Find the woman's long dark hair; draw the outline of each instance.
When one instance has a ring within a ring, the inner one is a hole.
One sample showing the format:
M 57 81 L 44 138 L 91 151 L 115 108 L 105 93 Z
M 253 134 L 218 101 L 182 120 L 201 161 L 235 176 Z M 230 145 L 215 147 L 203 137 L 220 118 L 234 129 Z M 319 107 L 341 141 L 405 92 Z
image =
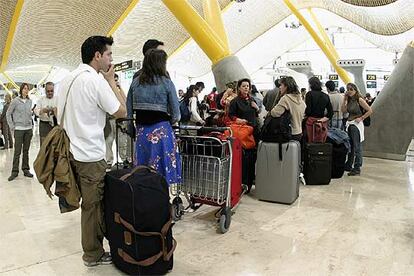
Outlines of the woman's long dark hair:
M 300 94 L 298 86 L 296 83 L 296 82 L 293 77 L 289 76 L 288 76 L 284 78 L 281 78 L 279 81 L 280 84 L 284 84 L 287 88 L 286 94 Z
M 310 89 L 314 91 L 322 91 L 322 84 L 318 77 L 314 77 L 316 76 L 312 77 L 311 77 L 308 82 L 309 82 Z
M 19 90 L 19 94 L 20 98 L 23 98 L 22 93 L 23 90 L 26 85 L 28 89 L 30 88 L 28 83 L 22 83 L 20 86 Z M 28 94 L 27 97 L 28 99 Z
M 139 84 L 156 84 L 156 77 L 165 77 L 169 78 L 169 76 L 166 69 L 167 55 L 165 51 L 156 49 L 149 49 L 144 57 L 142 71 L 139 77 Z
M 198 90 L 198 87 L 195 85 L 190 85 L 187 89 L 187 91 L 183 98 L 183 102 L 184 100 L 187 104 L 189 103 L 189 99 L 194 96 L 193 94 L 195 90 Z
M 349 88 L 351 88 L 356 92 L 354 96 L 351 97 L 357 100 L 360 100 L 358 99 L 362 97 L 362 96 L 357 86 L 353 83 L 347 83 L 346 88 L 347 86 L 347 90 L 349 90 Z

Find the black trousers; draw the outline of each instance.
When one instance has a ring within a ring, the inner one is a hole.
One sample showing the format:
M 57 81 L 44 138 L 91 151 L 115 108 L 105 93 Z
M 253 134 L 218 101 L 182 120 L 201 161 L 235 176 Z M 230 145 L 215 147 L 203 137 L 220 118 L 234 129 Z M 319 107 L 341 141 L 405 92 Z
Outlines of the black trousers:
M 29 153 L 30 145 L 33 134 L 33 129 L 28 129 L 30 130 L 14 130 L 15 145 L 13 163 L 12 173 L 14 174 L 18 174 L 19 170 L 20 155 L 21 155 L 23 149 L 22 167 L 21 167 L 23 171 L 28 170 L 30 170 L 29 161 Z

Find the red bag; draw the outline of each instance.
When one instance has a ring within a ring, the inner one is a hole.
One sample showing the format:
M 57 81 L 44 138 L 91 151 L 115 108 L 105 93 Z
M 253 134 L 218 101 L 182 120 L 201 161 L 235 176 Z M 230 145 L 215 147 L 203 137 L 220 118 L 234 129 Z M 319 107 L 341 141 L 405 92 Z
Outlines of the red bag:
M 229 125 L 233 133 L 233 136 L 240 140 L 241 144 L 244 149 L 251 149 L 255 148 L 256 144 L 253 133 L 254 133 L 254 130 L 252 126 L 246 125 L 242 125 L 233 123 Z
M 319 122 L 320 118 L 310 117 L 306 120 L 306 124 L 307 142 L 310 143 L 325 143 L 326 139 L 327 139 L 328 129 L 328 121 L 324 122 Z

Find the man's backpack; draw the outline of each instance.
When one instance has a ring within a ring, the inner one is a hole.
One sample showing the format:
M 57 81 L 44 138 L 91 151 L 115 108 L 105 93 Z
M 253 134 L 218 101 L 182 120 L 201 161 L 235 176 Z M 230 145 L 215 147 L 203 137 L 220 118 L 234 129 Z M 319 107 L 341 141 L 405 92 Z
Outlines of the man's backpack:
M 289 111 L 285 111 L 281 116 L 276 118 L 271 116 L 267 116 L 264 122 L 261 132 L 261 140 L 265 142 L 281 143 L 285 143 L 290 141 L 292 136 L 291 121 L 291 115 Z
M 191 113 L 188 105 L 186 101 L 184 100 L 183 99 L 180 103 L 179 108 L 180 106 L 180 111 L 181 117 L 180 121 L 182 122 L 186 122 L 190 121 L 191 115 Z

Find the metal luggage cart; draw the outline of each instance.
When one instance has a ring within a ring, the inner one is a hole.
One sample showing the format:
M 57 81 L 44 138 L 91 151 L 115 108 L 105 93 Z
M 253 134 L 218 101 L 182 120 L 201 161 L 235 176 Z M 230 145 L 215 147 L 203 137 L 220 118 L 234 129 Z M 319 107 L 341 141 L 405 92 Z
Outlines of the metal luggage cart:
M 182 183 L 175 186 L 171 191 L 175 197 L 173 201 L 173 216 L 177 221 L 184 213 L 184 206 L 179 194 L 184 194 L 189 203 L 187 209 L 191 208 L 196 211 L 201 205 L 205 204 L 220 207 L 215 216 L 220 214 L 219 219 L 220 232 L 224 233 L 228 231 L 231 221 L 232 209 L 238 204 L 241 196 L 236 200 L 237 204 L 232 204 L 231 194 L 232 186 L 232 149 L 231 138 L 224 139 L 220 139 L 212 135 L 200 136 L 196 136 L 184 134 L 178 134 L 177 137 L 182 160 Z M 228 128 L 218 128 L 186 126 L 180 126 L 180 131 L 192 130 L 212 132 L 219 133 L 217 132 L 232 131 Z

